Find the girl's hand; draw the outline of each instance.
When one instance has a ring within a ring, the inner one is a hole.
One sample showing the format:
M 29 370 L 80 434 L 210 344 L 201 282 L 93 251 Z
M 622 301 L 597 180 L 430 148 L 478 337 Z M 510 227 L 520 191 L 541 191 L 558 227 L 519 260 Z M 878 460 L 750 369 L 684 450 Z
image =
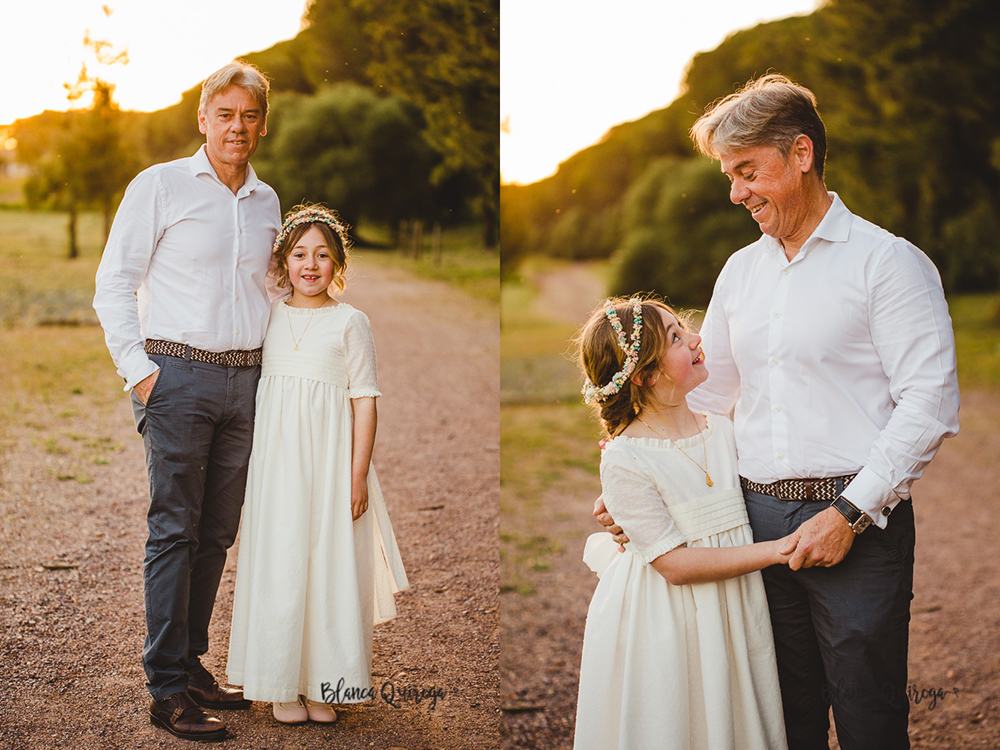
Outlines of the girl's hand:
M 352 496 L 351 500 L 352 518 L 356 522 L 366 511 L 368 507 L 368 488 L 366 480 L 361 482 L 352 482 Z
M 793 555 L 798 543 L 799 537 L 798 530 L 782 538 L 774 541 L 775 553 L 775 564 L 787 564 Z

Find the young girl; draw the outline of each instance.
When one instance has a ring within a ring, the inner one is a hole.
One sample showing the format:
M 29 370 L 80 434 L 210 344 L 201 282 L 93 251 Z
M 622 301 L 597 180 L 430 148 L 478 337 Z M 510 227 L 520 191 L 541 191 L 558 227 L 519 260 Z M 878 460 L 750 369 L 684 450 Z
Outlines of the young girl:
M 580 364 L 587 378 L 584 393 L 587 403 L 596 404 L 609 438 L 600 462 L 604 505 L 631 540 L 622 555 L 607 532 L 589 538 L 584 559 L 601 576 L 588 613 L 583 649 L 575 741 L 575 750 L 727 750 L 780 750 L 786 746 L 772 636 L 762 580 L 757 570 L 789 559 L 780 552 L 786 540 L 753 544 L 737 472 L 733 424 L 724 417 L 692 413 L 685 395 L 708 377 L 699 337 L 687 329 L 670 308 L 660 302 L 613 299 L 594 312 L 580 335 Z
M 291 296 L 272 305 L 257 396 L 254 437 L 242 522 L 228 667 L 229 682 L 243 686 L 247 699 L 272 701 L 275 719 L 287 723 L 335 721 L 336 715 L 330 703 L 350 703 L 370 699 L 373 624 L 396 616 L 392 594 L 408 584 L 371 460 L 375 435 L 377 391 L 374 344 L 366 315 L 329 295 L 332 285 L 343 291 L 348 247 L 346 228 L 332 211 L 316 206 L 292 209 L 273 246 L 279 287 L 291 286 Z

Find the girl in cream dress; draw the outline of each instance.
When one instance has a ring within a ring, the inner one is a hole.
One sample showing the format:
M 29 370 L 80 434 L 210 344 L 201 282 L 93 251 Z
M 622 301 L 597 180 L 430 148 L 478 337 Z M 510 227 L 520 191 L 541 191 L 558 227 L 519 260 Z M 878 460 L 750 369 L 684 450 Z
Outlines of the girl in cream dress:
M 738 479 L 733 425 L 727 418 L 690 412 L 685 395 L 708 377 L 699 340 L 662 302 L 611 299 L 590 318 L 581 335 L 581 363 L 587 378 L 585 400 L 597 405 L 610 438 L 602 452 L 601 479 L 605 506 L 630 539 L 623 554 L 607 532 L 589 538 L 583 559 L 600 577 L 588 614 L 583 648 L 575 741 L 575 750 L 783 750 L 786 745 L 770 621 L 759 569 L 787 562 L 794 545 L 787 539 L 754 545 Z
M 228 667 L 229 682 L 242 686 L 246 698 L 272 702 L 275 719 L 287 723 L 334 721 L 337 715 L 330 704 L 371 700 L 372 624 L 395 616 L 393 593 L 407 587 L 407 579 L 371 459 L 375 434 L 377 389 L 374 342 L 366 315 L 328 294 L 332 282 L 342 288 L 347 259 L 344 229 L 334 213 L 313 206 L 290 213 L 274 245 L 280 280 L 291 284 L 292 296 L 274 303 L 265 342 L 246 497 L 243 513 Z

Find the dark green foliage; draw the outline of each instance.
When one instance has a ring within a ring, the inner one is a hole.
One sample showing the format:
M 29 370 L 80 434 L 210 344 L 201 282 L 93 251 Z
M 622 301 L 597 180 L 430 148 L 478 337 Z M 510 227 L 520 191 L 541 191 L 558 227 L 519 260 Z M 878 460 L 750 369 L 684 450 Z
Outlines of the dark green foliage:
M 364 30 L 370 40 L 372 60 L 367 69 L 373 84 L 418 105 L 427 119 L 426 139 L 442 157 L 431 178 L 438 185 L 458 174 L 468 175 L 475 184 L 475 208 L 482 221 L 484 246 L 492 247 L 496 245 L 499 179 L 499 0 L 410 0 L 403 2 L 352 0 L 351 6 L 365 21 Z
M 280 94 L 274 97 L 266 142 L 264 138 L 255 160 L 257 173 L 277 190 L 284 210 L 303 201 L 322 202 L 337 209 L 350 224 L 356 226 L 364 219 L 398 225 L 399 220 L 427 216 L 433 209 L 433 196 L 428 186 L 436 157 L 422 136 L 423 121 L 418 108 L 396 97 L 380 97 L 370 90 L 347 82 L 320 90 L 316 95 Z
M 611 293 L 626 295 L 639 291 L 654 292 L 678 304 L 703 308 L 710 297 L 716 277 L 727 259 L 734 251 L 758 238 L 761 234 L 745 209 L 731 204 L 728 199 L 728 182 L 720 172 L 717 164 L 706 159 L 680 159 L 666 158 L 651 165 L 625 197 L 623 212 L 626 225 L 633 228 L 627 232 L 621 249 L 615 256 L 616 273 L 611 286 Z

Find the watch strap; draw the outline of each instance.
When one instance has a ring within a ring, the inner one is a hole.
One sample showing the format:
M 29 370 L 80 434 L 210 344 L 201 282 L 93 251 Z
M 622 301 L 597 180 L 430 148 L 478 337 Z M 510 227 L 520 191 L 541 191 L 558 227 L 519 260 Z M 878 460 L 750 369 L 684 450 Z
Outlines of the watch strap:
M 871 518 L 840 494 L 833 502 L 832 506 L 846 518 L 852 531 L 856 534 L 862 533 L 872 522 Z

